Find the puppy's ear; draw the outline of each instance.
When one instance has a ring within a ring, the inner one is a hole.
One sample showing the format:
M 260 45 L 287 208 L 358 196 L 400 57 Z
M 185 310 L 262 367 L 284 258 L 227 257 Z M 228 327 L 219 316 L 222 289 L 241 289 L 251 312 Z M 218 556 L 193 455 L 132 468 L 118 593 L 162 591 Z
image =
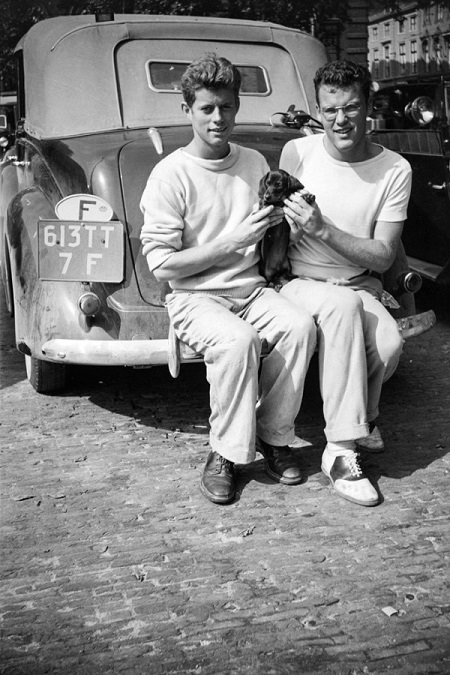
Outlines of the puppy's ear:
M 260 180 L 258 190 L 258 195 L 261 199 L 263 197 L 267 187 L 267 181 L 269 174 L 270 173 L 266 173 Z
M 294 177 L 290 175 L 289 176 L 289 191 L 290 193 L 298 191 L 304 188 L 304 185 Z

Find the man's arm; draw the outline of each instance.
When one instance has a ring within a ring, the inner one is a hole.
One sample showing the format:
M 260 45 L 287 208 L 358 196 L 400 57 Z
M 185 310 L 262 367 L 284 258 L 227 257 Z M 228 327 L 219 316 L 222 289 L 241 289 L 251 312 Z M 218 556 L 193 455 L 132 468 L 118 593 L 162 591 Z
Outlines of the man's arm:
M 361 238 L 342 231 L 323 219 L 321 212 L 316 203 L 309 205 L 298 192 L 285 201 L 284 211 L 290 226 L 293 240 L 297 242 L 304 233 L 321 240 L 334 250 L 345 257 L 354 264 L 377 272 L 382 273 L 389 269 L 395 258 L 402 232 L 404 221 L 393 222 L 377 221 L 372 239 Z
M 217 238 L 213 241 L 194 247 L 173 252 L 163 261 L 161 265 L 153 270 L 153 274 L 158 281 L 170 281 L 176 279 L 185 278 L 199 273 L 210 268 L 231 254 L 241 249 L 256 243 L 261 239 L 267 229 L 281 221 L 284 215 L 281 209 L 269 206 L 259 210 L 252 212 L 235 230 L 232 234 Z

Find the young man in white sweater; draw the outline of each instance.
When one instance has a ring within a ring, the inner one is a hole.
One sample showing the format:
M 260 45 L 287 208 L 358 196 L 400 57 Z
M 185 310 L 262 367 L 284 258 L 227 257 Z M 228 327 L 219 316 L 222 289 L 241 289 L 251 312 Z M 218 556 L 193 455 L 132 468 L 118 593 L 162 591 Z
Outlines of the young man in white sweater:
M 377 274 L 386 271 L 394 261 L 406 214 L 411 186 L 411 169 L 407 161 L 397 154 L 371 142 L 366 130 L 371 80 L 368 69 L 349 61 L 337 61 L 323 67 L 316 73 L 315 84 L 318 117 L 324 126 L 324 133 L 290 141 L 281 152 L 280 167 L 297 177 L 317 199 L 311 206 L 297 193 L 286 202 L 285 211 L 291 226 L 289 257 L 293 273 L 298 277 L 283 287 L 281 293 L 314 317 L 318 327 L 319 361 L 327 443 L 322 459 L 322 468 L 339 494 L 349 500 L 369 507 L 379 502 L 378 494 L 360 467 L 357 447 L 380 452 L 384 445 L 376 422 L 382 385 L 395 371 L 401 354 L 403 341 L 395 321 L 381 302 L 382 286 Z
M 183 109 L 192 124 L 193 140 L 163 159 L 152 171 L 141 200 L 144 222 L 141 234 L 143 252 L 156 279 L 169 282 L 172 291 L 165 300 L 176 335 L 197 352 L 203 353 L 210 389 L 210 451 L 201 480 L 201 491 L 214 503 L 231 502 L 235 495 L 235 463 L 249 463 L 255 459 L 255 441 L 265 458 L 266 472 L 275 480 L 285 484 L 298 484 L 302 479 L 296 456 L 290 445 L 294 440 L 294 422 L 300 408 L 306 371 L 316 343 L 316 329 L 311 317 L 269 288 L 258 272 L 258 244 L 267 229 L 281 220 L 283 210 L 270 207 L 258 210 L 258 182 L 270 167 L 259 152 L 229 142 L 239 107 L 240 72 L 228 60 L 209 54 L 190 65 L 182 77 Z M 260 356 L 263 342 L 269 354 L 263 358 L 259 379 Z

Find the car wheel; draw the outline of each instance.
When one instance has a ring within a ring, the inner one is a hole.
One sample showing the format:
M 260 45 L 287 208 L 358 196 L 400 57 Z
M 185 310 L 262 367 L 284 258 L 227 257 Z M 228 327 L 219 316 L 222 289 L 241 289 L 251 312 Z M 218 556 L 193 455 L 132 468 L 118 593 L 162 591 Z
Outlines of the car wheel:
M 27 377 L 33 388 L 39 393 L 48 393 L 63 389 L 66 383 L 66 366 L 57 364 L 26 355 L 25 358 Z

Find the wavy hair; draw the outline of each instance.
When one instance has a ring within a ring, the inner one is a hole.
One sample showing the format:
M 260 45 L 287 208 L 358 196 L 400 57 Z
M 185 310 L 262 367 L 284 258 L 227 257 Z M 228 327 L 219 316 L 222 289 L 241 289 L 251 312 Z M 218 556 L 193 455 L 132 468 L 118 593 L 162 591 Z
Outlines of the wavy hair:
M 209 53 L 204 56 L 194 61 L 188 66 L 181 79 L 181 89 L 184 100 L 189 107 L 192 107 L 195 100 L 197 90 L 203 88 L 215 90 L 222 89 L 229 89 L 233 91 L 237 105 L 239 102 L 239 93 L 241 82 L 241 76 L 239 70 L 229 61 L 225 58 L 219 57 L 214 53 Z
M 314 83 L 316 100 L 319 105 L 319 88 L 323 85 L 328 85 L 340 88 L 349 88 L 356 84 L 360 85 L 364 98 L 368 103 L 372 89 L 372 81 L 370 72 L 365 66 L 356 63 L 350 60 L 336 60 L 321 67 L 317 72 L 314 78 Z

